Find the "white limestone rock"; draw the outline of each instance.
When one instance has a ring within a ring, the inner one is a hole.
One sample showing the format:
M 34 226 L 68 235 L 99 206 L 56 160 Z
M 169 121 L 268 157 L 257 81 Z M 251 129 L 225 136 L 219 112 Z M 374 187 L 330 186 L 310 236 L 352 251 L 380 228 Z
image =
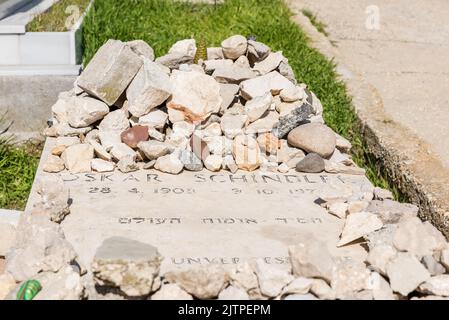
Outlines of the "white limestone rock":
M 246 291 L 240 288 L 235 287 L 233 286 L 229 286 L 221 292 L 220 293 L 218 297 L 218 300 L 250 300 L 250 298 Z
M 241 94 L 244 99 L 249 100 L 256 97 L 261 96 L 269 92 L 274 96 L 279 94 L 282 90 L 295 87 L 295 85 L 286 78 L 280 74 L 276 70 L 262 76 L 251 79 L 244 81 L 240 84 Z
M 119 143 L 115 144 L 112 148 L 110 152 L 114 160 L 119 161 L 123 158 L 129 156 L 133 158 L 134 159 L 136 159 L 137 155 L 135 151 L 127 145 L 124 143 Z
M 243 128 L 246 123 L 248 119 L 248 115 L 242 115 L 224 114 L 222 118 L 221 119 L 221 129 L 225 136 L 230 139 L 233 139 L 238 135 L 243 133 Z
M 132 41 L 126 42 L 126 46 L 127 44 L 135 53 L 144 58 L 154 61 L 155 58 L 154 51 L 149 44 L 142 40 L 134 40 Z
M 240 35 L 234 35 L 224 40 L 221 44 L 223 54 L 225 58 L 235 60 L 246 53 L 248 45 L 247 40 L 244 36 Z
M 93 147 L 89 144 L 76 144 L 67 148 L 63 153 L 61 157 L 65 164 L 65 167 L 73 174 L 91 172 L 91 161 L 94 156 L 94 151 Z
M 287 269 L 265 263 L 262 259 L 257 259 L 255 267 L 255 271 L 258 278 L 260 289 L 262 294 L 268 297 L 275 297 L 280 295 L 282 291 L 288 284 L 294 280 L 294 277 L 289 273 Z
M 278 68 L 279 64 L 285 59 L 282 53 L 283 52 L 277 52 L 275 53 L 271 52 L 265 59 L 259 62 L 255 63 L 255 64 L 253 69 L 260 75 L 264 75 Z
M 172 89 L 171 86 L 170 78 L 158 64 L 147 59 L 145 59 L 144 64 L 130 84 L 126 92 L 129 103 L 129 111 L 133 116 L 140 117 L 147 114 L 153 109 L 161 104 L 170 97 Z
M 115 166 L 113 162 L 104 160 L 103 159 L 95 158 L 97 159 L 92 159 L 91 163 L 91 167 L 93 171 L 100 172 L 100 173 L 105 172 L 109 172 L 114 171 Z
M 185 39 L 177 41 L 175 44 L 174 43 L 167 53 L 172 54 L 181 54 L 187 56 L 189 56 L 193 58 L 195 55 L 197 50 L 196 43 L 195 39 Z
M 165 155 L 158 158 L 157 159 L 154 168 L 160 171 L 172 174 L 178 174 L 182 171 L 184 166 L 183 164 L 176 153 L 172 153 L 172 154 Z
M 223 160 L 222 156 L 213 154 L 211 155 L 209 155 L 204 161 L 204 165 L 209 171 L 216 172 L 221 170 L 223 164 Z
M 176 110 L 181 112 L 184 120 L 194 123 L 203 121 L 209 117 L 212 113 L 217 113 L 220 109 L 223 100 L 220 95 L 220 86 L 213 78 L 207 75 L 195 72 L 184 72 L 175 70 L 171 76 L 172 90 L 172 96 L 167 104 L 168 109 Z
M 146 125 L 151 128 L 158 129 L 163 129 L 165 126 L 167 122 L 168 118 L 168 114 L 165 112 L 159 109 L 153 109 L 147 114 L 143 116 L 139 117 L 138 123 L 141 125 Z
M 149 160 L 155 160 L 172 152 L 173 148 L 168 145 L 167 143 L 151 140 L 150 141 L 146 141 L 138 143 L 138 148 L 142 151 Z
M 294 275 L 298 277 L 315 278 L 320 278 L 330 283 L 332 276 L 332 270 L 334 263 L 333 259 L 325 243 L 317 239 L 312 235 L 304 235 L 301 240 L 297 245 L 289 247 L 289 253 Z
M 340 240 L 337 245 L 339 247 L 343 246 L 368 234 L 377 230 L 381 229 L 383 225 L 382 221 L 374 214 L 367 212 L 358 212 L 352 214 L 347 217 L 344 228 L 342 232 Z
M 387 274 L 390 281 L 390 285 L 394 292 L 397 292 L 404 296 L 406 296 L 413 291 L 419 286 L 430 278 L 430 274 L 413 254 L 400 252 L 387 266 Z
M 197 267 L 184 271 L 170 272 L 165 275 L 165 279 L 172 283 L 176 283 L 183 289 L 198 299 L 212 299 L 218 297 L 219 293 L 223 290 L 228 282 L 228 275 L 221 266 L 210 264 L 212 265 Z
M 395 258 L 397 254 L 397 250 L 392 246 L 385 244 L 375 246 L 370 250 L 368 255 L 367 260 L 371 268 L 383 275 L 386 275 L 386 269 L 389 262 Z
M 59 157 L 58 156 L 50 155 L 47 158 L 46 162 L 45 162 L 43 167 L 43 171 L 51 173 L 57 173 L 65 169 L 64 161 Z
M 49 272 L 39 273 L 35 279 L 40 282 L 42 289 L 33 300 L 51 300 L 55 301 L 66 300 L 80 300 L 83 296 L 84 287 L 81 282 L 81 278 L 79 274 L 73 270 L 72 266 L 67 266 L 55 273 Z
M 130 127 L 128 118 L 127 113 L 126 111 L 122 109 L 118 109 L 107 114 L 100 123 L 98 127 L 100 131 L 105 132 L 116 132 L 120 133 L 124 131 Z
M 424 293 L 432 295 L 447 297 L 449 297 L 449 275 L 445 274 L 446 275 L 440 275 L 434 276 L 427 280 L 427 281 L 420 285 L 419 290 Z
M 193 300 L 193 297 L 176 284 L 169 284 L 171 283 L 163 285 L 163 286 L 155 293 L 151 296 L 151 300 Z
M 266 93 L 265 95 L 258 97 L 253 98 L 253 99 L 248 101 L 245 106 L 245 111 L 248 116 L 248 118 L 249 122 L 253 122 L 259 119 L 260 118 L 267 112 L 271 105 L 273 100 L 271 93 Z
M 90 97 L 72 97 L 69 101 L 67 105 L 67 120 L 70 126 L 74 128 L 81 128 L 86 127 L 101 119 L 109 113 L 109 109 L 108 105 L 101 101 Z
M 15 280 L 11 274 L 7 273 L 4 273 L 0 274 L 0 301 L 6 299 L 10 292 L 16 287 L 16 283 Z

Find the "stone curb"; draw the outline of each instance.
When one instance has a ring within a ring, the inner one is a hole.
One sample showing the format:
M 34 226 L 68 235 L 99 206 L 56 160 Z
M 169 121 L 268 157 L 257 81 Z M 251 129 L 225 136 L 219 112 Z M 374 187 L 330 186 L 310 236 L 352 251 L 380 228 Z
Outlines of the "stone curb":
M 365 142 L 369 150 L 381 164 L 392 181 L 394 181 L 398 188 L 409 200 L 420 208 L 420 217 L 424 220 L 430 220 L 449 239 L 449 171 L 442 164 L 437 155 L 432 152 L 429 145 L 418 137 L 408 129 L 395 122 L 384 112 L 383 101 L 376 88 L 365 81 L 355 70 L 351 70 L 342 63 L 338 51 L 325 36 L 317 31 L 307 17 L 293 9 L 288 0 L 286 2 L 293 12 L 292 21 L 301 27 L 311 41 L 311 45 L 329 59 L 337 62 L 337 71 L 346 85 L 349 93 L 353 98 L 353 103 Z

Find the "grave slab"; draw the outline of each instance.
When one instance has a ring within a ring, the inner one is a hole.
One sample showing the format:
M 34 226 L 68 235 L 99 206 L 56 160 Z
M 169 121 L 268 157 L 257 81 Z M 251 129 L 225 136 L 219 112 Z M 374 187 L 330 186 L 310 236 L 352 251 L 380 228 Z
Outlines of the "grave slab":
M 291 173 L 287 174 L 239 171 L 235 174 L 225 171 L 214 173 L 204 170 L 200 172 L 183 171 L 180 175 L 165 174 L 155 170 L 141 170 L 126 174 L 117 171 L 112 173 L 86 173 L 73 175 L 66 171 L 56 174 L 42 172 L 42 160 L 36 176 L 36 180 L 59 177 L 68 186 L 72 200 L 71 212 L 61 224 L 66 237 L 72 244 L 80 257 L 80 262 L 89 268 L 96 250 L 106 238 L 114 236 L 126 237 L 156 246 L 164 258 L 160 272 L 214 263 L 230 266 L 254 258 L 262 258 L 267 263 L 289 267 L 288 246 L 297 244 L 300 239 L 311 236 L 326 242 L 331 252 L 337 256 L 352 256 L 362 259 L 366 254 L 365 250 L 358 244 L 336 249 L 343 224 L 341 220 L 329 214 L 314 201 L 321 196 L 346 197 L 372 190 L 374 186 L 363 176 Z M 54 139 L 47 139 L 41 159 L 45 159 L 54 145 Z M 25 211 L 30 211 L 37 199 L 34 185 Z

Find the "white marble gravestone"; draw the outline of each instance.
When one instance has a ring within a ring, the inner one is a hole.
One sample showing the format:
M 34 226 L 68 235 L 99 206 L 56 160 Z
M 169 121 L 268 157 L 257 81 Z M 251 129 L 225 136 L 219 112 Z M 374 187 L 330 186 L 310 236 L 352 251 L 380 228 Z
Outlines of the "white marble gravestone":
M 90 173 L 73 175 L 65 171 L 59 174 L 50 174 L 42 172 L 42 163 L 37 172 L 36 180 L 58 175 L 69 188 L 72 200 L 71 213 L 61 224 L 67 238 L 73 245 L 84 265 L 89 267 L 95 252 L 104 239 L 113 236 L 122 236 L 155 245 L 164 257 L 161 271 L 212 263 L 231 265 L 252 258 L 263 258 L 268 263 L 288 266 L 288 246 L 296 244 L 299 238 L 312 235 L 327 242 L 330 250 L 337 255 L 363 255 L 364 251 L 358 244 L 337 250 L 336 245 L 344 223 L 313 202 L 320 196 L 346 196 L 372 190 L 372 186 L 364 176 L 320 174 L 278 174 L 240 171 L 234 174 L 226 171 L 215 173 L 204 170 L 200 172 L 185 171 L 178 175 L 165 174 L 155 170 L 142 170 L 127 174 L 119 173 Z M 43 162 L 55 141 L 48 138 L 42 157 Z M 31 209 L 36 195 L 33 189 L 26 210 Z

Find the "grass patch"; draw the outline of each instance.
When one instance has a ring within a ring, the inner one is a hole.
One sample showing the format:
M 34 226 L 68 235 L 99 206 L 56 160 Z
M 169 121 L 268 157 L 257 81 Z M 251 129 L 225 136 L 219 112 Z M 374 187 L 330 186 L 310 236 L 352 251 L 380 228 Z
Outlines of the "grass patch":
M 28 32 L 63 32 L 67 31 L 74 26 L 84 12 L 91 0 L 61 0 L 46 11 L 36 16 L 26 27 Z M 75 8 L 69 6 L 74 6 L 78 7 L 79 11 L 72 10 Z
M 153 48 L 157 56 L 164 55 L 175 41 L 187 38 L 204 38 L 209 46 L 219 46 L 222 40 L 234 34 L 255 35 L 258 41 L 264 42 L 274 50 L 282 50 L 295 72 L 298 81 L 306 83 L 322 101 L 325 121 L 332 129 L 353 142 L 353 158 L 358 165 L 367 169 L 367 175 L 374 185 L 390 189 L 397 193 L 382 176 L 382 172 L 364 147 L 359 133 L 357 118 L 343 82 L 338 80 L 334 64 L 308 45 L 308 38 L 290 19 L 292 14 L 281 0 L 229 0 L 217 6 L 158 0 L 95 0 L 93 6 L 86 17 L 84 27 L 85 64 L 87 64 L 101 45 L 111 38 L 126 41 L 137 39 L 146 40 Z
M 327 25 L 317 19 L 317 16 L 310 11 L 311 10 L 303 9 L 302 12 L 310 21 L 311 23 L 318 31 L 326 36 L 328 36 L 328 34 L 326 30 Z
M 12 145 L 10 140 L 0 138 L 0 208 L 23 210 L 25 207 L 38 165 L 41 147 L 30 143 L 19 146 Z

